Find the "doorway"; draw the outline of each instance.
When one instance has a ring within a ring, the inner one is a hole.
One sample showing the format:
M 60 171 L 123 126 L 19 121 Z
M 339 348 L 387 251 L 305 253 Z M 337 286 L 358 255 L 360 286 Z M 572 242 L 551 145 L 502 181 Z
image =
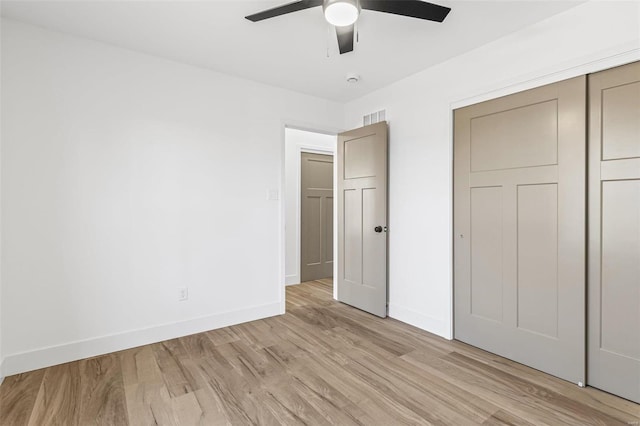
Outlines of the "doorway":
M 326 283 L 331 282 L 334 271 L 333 253 L 335 253 L 336 229 L 326 232 L 329 225 L 333 228 L 335 221 L 335 209 L 333 201 L 335 190 L 335 169 L 334 160 L 337 138 L 335 134 L 304 130 L 287 127 L 285 131 L 284 157 L 285 169 L 285 204 L 285 286 L 297 285 L 309 279 L 319 279 Z M 303 161 L 311 162 L 311 169 L 307 174 L 311 181 L 304 183 L 307 187 L 306 193 L 303 190 Z M 309 276 L 302 266 L 303 262 L 309 264 L 316 275 Z M 305 225 L 303 217 L 317 226 L 308 226 L 307 233 L 303 232 Z M 303 192 L 308 196 L 309 203 L 303 203 Z M 313 241 L 304 241 L 303 238 L 308 239 L 310 233 Z
M 286 286 L 297 285 L 306 279 L 323 280 L 324 284 L 332 288 L 334 299 L 383 318 L 387 316 L 388 296 L 387 261 L 387 226 L 388 126 L 385 121 L 338 134 L 330 135 L 294 129 L 286 127 L 284 140 L 285 172 L 284 223 L 283 232 L 284 284 L 282 298 L 282 314 L 287 310 Z M 302 198 L 315 198 L 315 204 L 312 208 L 311 222 L 318 223 L 324 219 L 324 225 L 315 227 L 315 238 L 308 244 L 313 246 L 312 256 L 303 257 L 302 224 L 303 209 Z M 327 172 L 332 169 L 334 179 L 311 177 L 319 182 L 302 185 L 304 159 Z M 305 267 L 312 266 L 327 277 L 303 274 L 303 262 Z M 333 228 L 331 233 L 325 232 L 329 225 Z M 333 157 L 331 162 L 326 156 Z

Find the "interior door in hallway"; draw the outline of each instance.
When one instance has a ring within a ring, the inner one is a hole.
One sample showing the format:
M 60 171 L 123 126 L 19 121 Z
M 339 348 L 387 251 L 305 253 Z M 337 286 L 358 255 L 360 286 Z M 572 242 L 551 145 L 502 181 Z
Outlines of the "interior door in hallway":
M 585 336 L 586 118 L 586 77 L 580 77 L 455 110 L 454 163 L 454 262 L 455 338 L 575 383 L 585 383 Z
M 337 282 L 338 300 L 345 303 L 381 317 L 387 317 L 387 154 L 388 150 L 387 123 L 382 122 L 338 135 L 338 277 Z
M 588 384 L 640 403 L 640 62 L 597 73 L 589 76 L 590 121 L 589 138 L 589 307 Z
M 302 152 L 301 157 L 301 277 L 301 282 L 333 277 L 333 156 Z

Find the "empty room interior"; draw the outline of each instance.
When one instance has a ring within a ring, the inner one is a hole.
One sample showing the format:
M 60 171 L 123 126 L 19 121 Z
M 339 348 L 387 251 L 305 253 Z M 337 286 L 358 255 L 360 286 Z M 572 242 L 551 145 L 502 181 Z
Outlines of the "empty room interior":
M 591 425 L 640 425 L 640 1 L 488 0 L 282 0 L 0 1 L 0 425 Z

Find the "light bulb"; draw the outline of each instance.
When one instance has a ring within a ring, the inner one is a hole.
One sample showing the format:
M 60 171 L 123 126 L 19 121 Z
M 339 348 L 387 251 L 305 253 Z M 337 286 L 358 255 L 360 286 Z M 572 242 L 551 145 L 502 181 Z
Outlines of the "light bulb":
M 327 5 L 324 11 L 326 20 L 331 24 L 337 26 L 348 26 L 354 24 L 358 18 L 359 12 L 358 8 L 354 3 L 346 1 L 337 1 Z

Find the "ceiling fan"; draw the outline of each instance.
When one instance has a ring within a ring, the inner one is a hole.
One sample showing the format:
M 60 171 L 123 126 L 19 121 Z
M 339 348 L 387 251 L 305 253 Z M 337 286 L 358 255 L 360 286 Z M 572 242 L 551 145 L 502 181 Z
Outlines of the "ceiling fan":
M 438 22 L 442 22 L 450 12 L 450 8 L 419 0 L 303 0 L 290 3 L 263 11 L 246 17 L 250 21 L 255 22 L 298 11 L 315 7 L 322 6 L 326 20 L 336 27 L 337 36 L 340 54 L 352 52 L 354 43 L 354 25 L 357 20 L 362 9 L 371 10 Z

